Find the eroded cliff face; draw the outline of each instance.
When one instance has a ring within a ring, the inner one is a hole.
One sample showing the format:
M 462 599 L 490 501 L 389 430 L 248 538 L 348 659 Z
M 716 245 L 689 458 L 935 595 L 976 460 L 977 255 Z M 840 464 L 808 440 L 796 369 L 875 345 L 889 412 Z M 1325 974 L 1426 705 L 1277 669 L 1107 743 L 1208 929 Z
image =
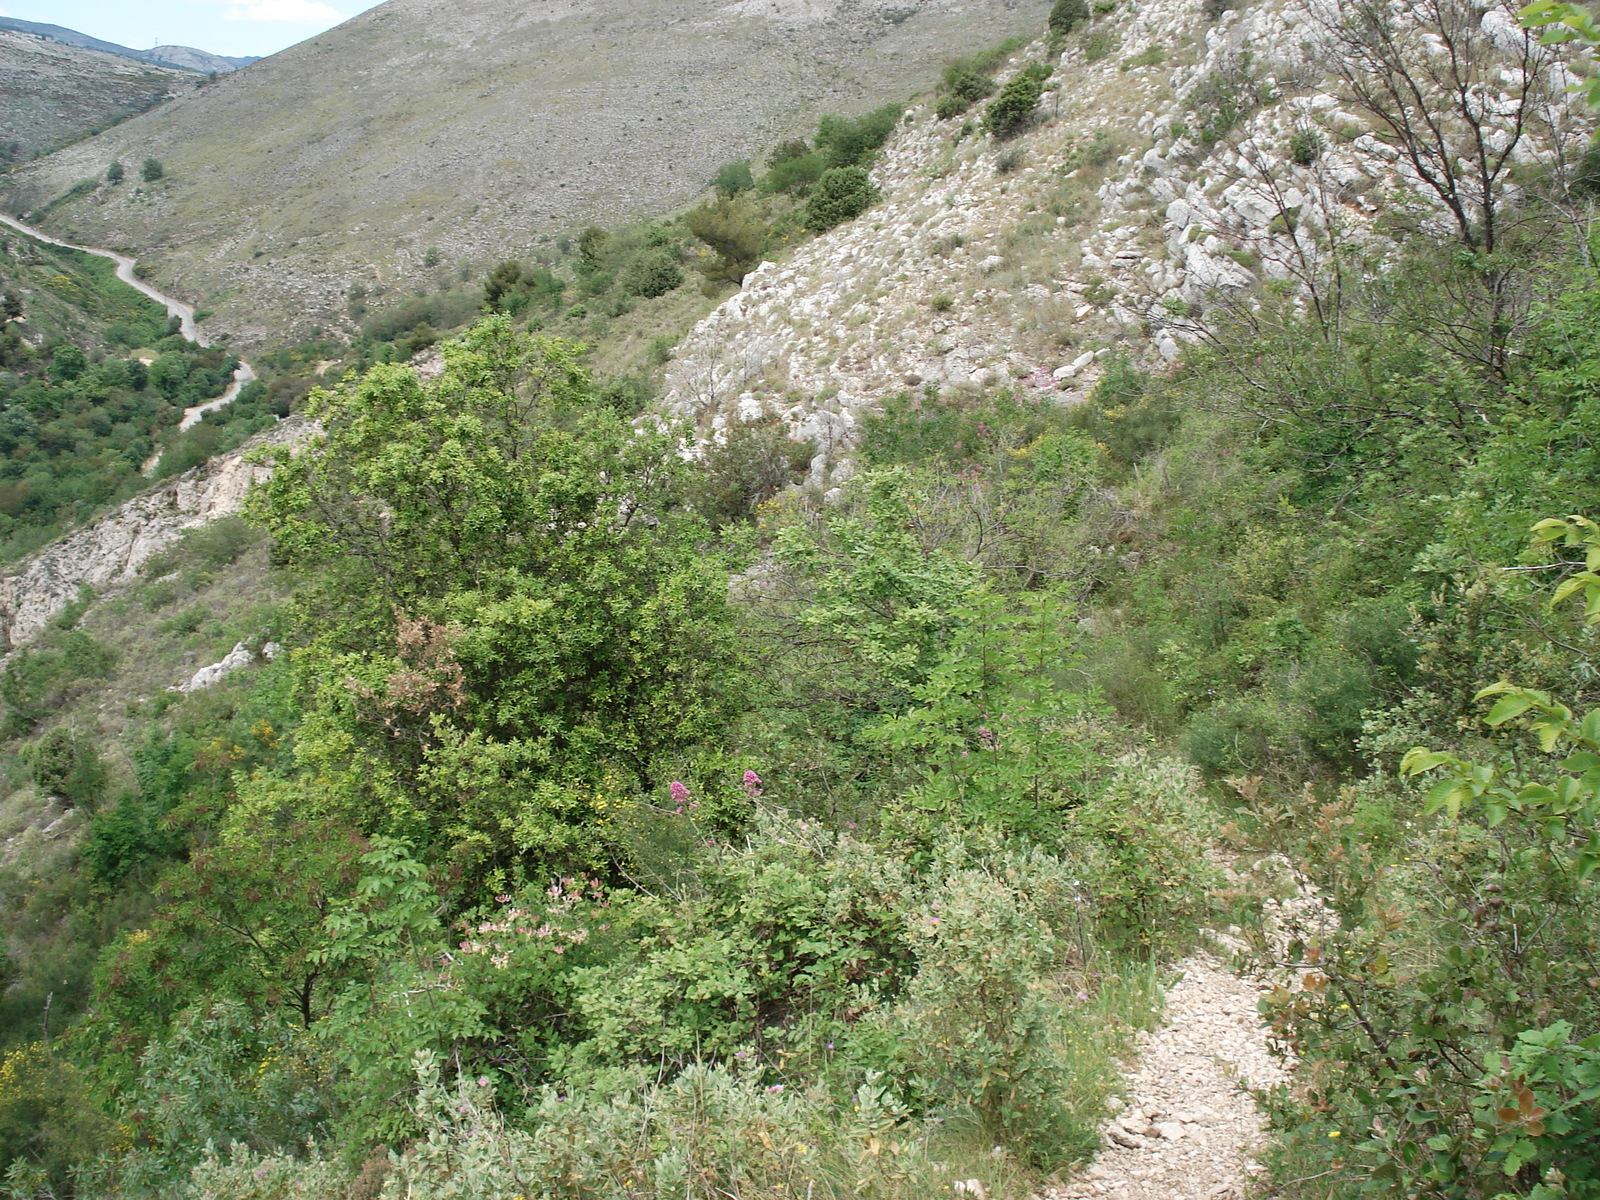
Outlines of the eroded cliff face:
M 234 453 L 217 458 L 120 505 L 114 512 L 33 554 L 0 575 L 0 649 L 9 651 L 32 640 L 76 597 L 85 583 L 100 593 L 132 582 L 142 564 L 191 529 L 240 511 L 250 487 L 268 472 L 250 461 L 251 452 L 265 445 L 298 445 L 318 431 L 314 423 L 301 418 L 291 418 L 252 439 Z

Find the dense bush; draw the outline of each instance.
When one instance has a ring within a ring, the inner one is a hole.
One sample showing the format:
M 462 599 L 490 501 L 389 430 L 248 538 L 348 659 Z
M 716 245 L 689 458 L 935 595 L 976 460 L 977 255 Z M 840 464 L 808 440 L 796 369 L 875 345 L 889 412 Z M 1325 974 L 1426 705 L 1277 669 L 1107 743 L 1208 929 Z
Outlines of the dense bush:
M 761 182 L 762 189 L 770 193 L 804 194 L 821 176 L 827 165 L 824 154 L 813 150 L 803 138 L 782 143 L 774 149 L 768 161 L 768 169 Z
M 1077 27 L 1091 19 L 1087 0 L 1055 0 L 1049 15 L 1047 25 L 1049 33 L 1053 36 L 1063 38 L 1071 34 Z
M 1051 72 L 1049 66 L 1034 64 L 1021 71 L 1008 82 L 985 110 L 984 124 L 985 130 L 1000 141 L 1015 136 L 1026 129 L 1033 119 L 1043 91 L 1043 86 Z
M 824 232 L 843 222 L 858 217 L 877 201 L 879 194 L 866 169 L 859 166 L 831 168 L 823 173 L 812 190 L 804 209 L 803 222 L 806 229 L 816 233 Z
M 619 279 L 620 286 L 629 293 L 648 298 L 658 297 L 680 286 L 684 279 L 683 271 L 677 259 L 667 251 L 658 249 L 645 252 L 631 262 Z
M 758 264 L 769 232 L 757 207 L 747 199 L 720 198 L 713 204 L 699 206 L 684 215 L 684 226 L 717 255 L 711 262 L 702 265 L 701 270 L 710 279 L 740 283 L 745 275 Z

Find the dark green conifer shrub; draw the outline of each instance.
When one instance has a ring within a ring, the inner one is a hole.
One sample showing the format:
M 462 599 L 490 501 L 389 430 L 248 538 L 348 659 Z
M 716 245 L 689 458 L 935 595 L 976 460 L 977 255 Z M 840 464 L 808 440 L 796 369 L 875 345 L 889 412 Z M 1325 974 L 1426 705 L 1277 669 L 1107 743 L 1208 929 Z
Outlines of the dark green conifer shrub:
M 1042 64 L 1035 64 L 1021 72 L 1005 85 L 998 96 L 989 104 L 984 117 L 985 130 L 997 139 L 1003 140 L 1017 135 L 1024 131 L 1033 119 L 1039 100 L 1043 93 L 1043 82 L 1049 77 L 1050 69 Z

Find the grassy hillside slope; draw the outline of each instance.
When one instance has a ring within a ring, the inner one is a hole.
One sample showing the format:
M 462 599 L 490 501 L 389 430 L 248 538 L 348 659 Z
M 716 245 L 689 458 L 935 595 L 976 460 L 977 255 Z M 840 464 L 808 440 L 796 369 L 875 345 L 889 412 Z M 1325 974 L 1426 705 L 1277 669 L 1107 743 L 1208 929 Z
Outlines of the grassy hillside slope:
M 1039 26 L 1048 7 L 1042 0 L 985 0 L 969 3 L 732 6 L 693 0 L 528 5 L 512 13 L 491 0 L 394 0 L 340 27 L 115 130 L 6 177 L 4 201 L 13 211 L 36 211 L 113 160 L 162 159 L 169 177 L 151 188 L 95 192 L 55 211 L 51 227 L 94 244 L 140 246 L 161 279 L 214 304 L 218 325 L 253 343 L 286 326 L 296 334 L 328 322 L 356 277 L 388 284 L 420 278 L 425 258 L 482 263 L 525 252 L 538 238 L 602 219 L 668 210 L 701 191 L 717 167 L 809 125 L 820 111 L 864 109 L 921 88 L 944 56 Z

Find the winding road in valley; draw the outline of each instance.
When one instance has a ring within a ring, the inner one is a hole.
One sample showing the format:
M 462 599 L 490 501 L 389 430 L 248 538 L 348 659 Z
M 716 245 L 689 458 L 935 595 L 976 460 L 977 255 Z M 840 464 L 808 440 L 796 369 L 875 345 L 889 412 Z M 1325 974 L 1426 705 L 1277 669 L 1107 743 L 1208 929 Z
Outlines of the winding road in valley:
M 0 211 L 0 224 L 42 242 L 108 259 L 116 263 L 116 277 L 163 306 L 170 316 L 178 318 L 183 336 L 203 347 L 211 346 L 211 339 L 199 328 L 193 307 L 164 293 L 137 277 L 135 272 L 136 260 L 114 251 L 78 245 L 58 239 L 31 227 Z M 251 365 L 241 359 L 227 390 L 219 397 L 186 409 L 179 424 L 179 431 L 187 430 L 200 421 L 206 413 L 230 404 L 246 386 L 257 378 Z

